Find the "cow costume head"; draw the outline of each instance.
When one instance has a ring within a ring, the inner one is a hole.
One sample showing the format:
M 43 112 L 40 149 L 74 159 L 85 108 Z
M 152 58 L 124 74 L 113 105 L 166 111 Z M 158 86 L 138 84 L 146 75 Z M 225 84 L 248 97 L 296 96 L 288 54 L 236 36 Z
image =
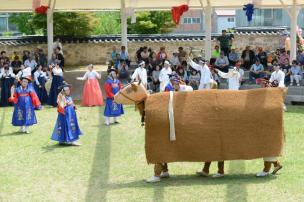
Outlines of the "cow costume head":
M 133 82 L 127 85 L 122 89 L 114 96 L 114 100 L 116 103 L 129 105 L 132 104 L 137 104 L 144 101 L 148 96 L 148 93 L 144 86 L 140 83 L 142 82 Z

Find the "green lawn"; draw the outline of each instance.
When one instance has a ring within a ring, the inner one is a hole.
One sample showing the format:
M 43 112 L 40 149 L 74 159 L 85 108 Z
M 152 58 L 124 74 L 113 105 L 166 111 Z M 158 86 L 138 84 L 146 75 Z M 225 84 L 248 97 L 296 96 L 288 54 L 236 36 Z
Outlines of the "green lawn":
M 227 201 L 231 202 L 248 201 L 258 202 L 263 201 L 304 201 L 304 111 L 304 107 L 289 107 L 289 111 L 285 115 L 286 141 L 285 156 L 281 158 L 284 168 L 280 175 L 263 179 L 257 178 L 253 175 L 262 169 L 263 160 L 243 161 L 234 161 L 226 164 L 226 177 L 222 179 L 202 178 L 194 175 L 195 171 L 201 167 L 201 163 L 177 163 L 169 165 L 172 177 L 157 184 L 147 184 L 142 180 L 152 175 L 154 166 L 146 164 L 144 149 L 144 130 L 140 125 L 140 118 L 133 106 L 125 107 L 126 115 L 120 119 L 121 124 L 108 127 L 104 126 L 103 108 L 78 108 L 78 116 L 81 128 L 84 134 L 81 139 L 82 147 L 62 147 L 49 139 L 57 116 L 56 109 L 47 107 L 37 113 L 39 124 L 31 128 L 31 135 L 21 135 L 15 132 L 19 129 L 11 126 L 12 108 L 0 108 L 0 201 L 38 201 L 158 201 Z M 212 173 L 216 171 L 215 163 L 212 167 Z

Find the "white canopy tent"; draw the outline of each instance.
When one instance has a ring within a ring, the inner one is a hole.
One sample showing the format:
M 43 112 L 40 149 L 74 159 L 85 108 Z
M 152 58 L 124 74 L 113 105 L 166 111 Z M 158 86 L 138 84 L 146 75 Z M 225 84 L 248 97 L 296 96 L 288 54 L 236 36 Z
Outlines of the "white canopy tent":
M 48 46 L 49 58 L 52 51 L 53 35 L 53 12 L 62 11 L 89 11 L 112 10 L 120 10 L 121 14 L 122 32 L 121 30 L 122 41 L 121 39 L 122 45 L 127 45 L 127 18 L 126 14 L 129 7 L 136 11 L 141 10 L 168 10 L 172 7 L 184 4 L 188 4 L 190 9 L 203 9 L 205 17 L 205 35 L 206 39 L 205 44 L 205 55 L 206 59 L 210 59 L 211 55 L 211 19 L 212 9 L 217 8 L 217 9 L 224 8 L 242 8 L 244 4 L 253 3 L 256 8 L 285 8 L 288 12 L 291 19 L 291 58 L 296 59 L 296 39 L 297 17 L 301 8 L 304 4 L 304 0 L 231 0 L 227 1 L 223 0 L 156 0 L 152 1 L 144 0 L 42 0 L 42 5 L 49 5 L 51 9 L 49 9 L 47 13 L 48 31 Z M 0 12 L 30 12 L 32 9 L 32 0 L 0 0 L 6 3 L 1 3 Z

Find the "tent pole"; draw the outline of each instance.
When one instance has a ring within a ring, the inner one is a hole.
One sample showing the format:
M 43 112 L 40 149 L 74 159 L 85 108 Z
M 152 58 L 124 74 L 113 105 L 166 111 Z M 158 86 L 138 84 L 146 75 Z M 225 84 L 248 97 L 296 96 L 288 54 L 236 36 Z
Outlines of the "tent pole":
M 295 1 L 296 0 L 293 0 L 293 5 L 291 7 L 291 13 L 290 11 L 291 17 L 290 15 L 291 23 L 290 39 L 291 43 L 290 58 L 291 60 L 295 60 L 296 59 L 297 51 L 297 42 L 296 44 L 297 38 L 297 18 L 299 13 L 299 9 L 296 4 Z
M 126 47 L 126 51 L 127 49 L 127 17 L 126 13 L 125 0 L 121 0 L 121 45 Z
M 47 34 L 48 50 L 48 59 L 50 60 L 52 56 L 53 50 L 53 37 L 54 39 L 53 34 L 53 11 L 52 9 L 48 9 L 47 12 Z
M 206 60 L 210 60 L 211 56 L 211 35 L 212 17 L 212 8 L 208 0 L 207 8 L 206 6 L 204 10 L 205 12 L 205 58 Z

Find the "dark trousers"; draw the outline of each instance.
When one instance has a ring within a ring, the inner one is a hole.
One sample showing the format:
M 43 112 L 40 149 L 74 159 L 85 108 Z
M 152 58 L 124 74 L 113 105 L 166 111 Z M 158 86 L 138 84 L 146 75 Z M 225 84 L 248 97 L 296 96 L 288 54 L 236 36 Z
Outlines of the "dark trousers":
M 230 48 L 228 47 L 221 47 L 221 52 L 222 50 L 225 54 L 225 56 L 228 56 L 230 52 Z
M 226 66 L 222 67 L 216 66 L 216 68 L 225 73 L 227 73 L 229 70 L 229 66 Z
M 254 82 L 256 80 L 254 79 L 263 78 L 264 74 L 262 73 L 258 73 L 250 72 L 249 74 L 249 78 L 250 82 Z

